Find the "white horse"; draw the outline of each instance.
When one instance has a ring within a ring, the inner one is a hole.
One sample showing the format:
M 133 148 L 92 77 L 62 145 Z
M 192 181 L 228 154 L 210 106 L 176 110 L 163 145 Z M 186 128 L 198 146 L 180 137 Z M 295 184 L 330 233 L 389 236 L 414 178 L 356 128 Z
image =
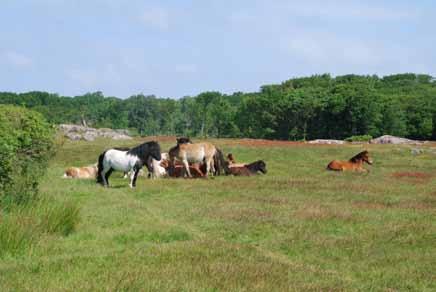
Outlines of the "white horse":
M 127 151 L 114 149 L 110 149 L 104 152 L 99 156 L 98 165 L 97 182 L 106 187 L 109 186 L 109 175 L 115 170 L 126 172 L 133 170 L 130 175 L 130 181 L 129 186 L 132 188 L 136 186 L 136 181 L 138 174 L 141 169 L 147 162 L 150 157 L 161 161 L 161 156 L 160 147 L 158 143 L 154 141 L 144 143 Z

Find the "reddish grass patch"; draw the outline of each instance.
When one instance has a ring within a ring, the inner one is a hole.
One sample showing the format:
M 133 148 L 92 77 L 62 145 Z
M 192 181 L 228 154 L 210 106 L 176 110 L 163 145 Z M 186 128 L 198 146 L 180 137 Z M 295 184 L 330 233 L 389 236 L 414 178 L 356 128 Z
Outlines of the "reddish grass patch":
M 371 209 L 375 210 L 379 209 L 406 209 L 425 210 L 434 209 L 435 207 L 430 201 L 430 203 L 415 201 L 404 201 L 397 203 L 393 204 L 389 204 L 377 202 L 355 202 L 354 201 L 353 206 L 359 209 Z
M 426 179 L 431 178 L 432 175 L 428 173 L 418 172 L 396 172 L 391 175 L 394 177 L 399 178 L 408 177 L 406 178 L 411 178 Z
M 394 172 L 393 174 L 392 172 L 392 177 L 398 179 L 402 179 L 410 182 L 413 183 L 421 184 L 429 182 L 433 175 L 428 173 L 420 172 Z

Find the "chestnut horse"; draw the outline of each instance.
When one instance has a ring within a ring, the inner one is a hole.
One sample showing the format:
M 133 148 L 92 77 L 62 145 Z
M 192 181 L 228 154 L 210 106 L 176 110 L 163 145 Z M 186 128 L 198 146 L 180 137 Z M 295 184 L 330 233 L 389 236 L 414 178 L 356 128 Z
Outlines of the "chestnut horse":
M 363 163 L 365 162 L 369 164 L 370 165 L 373 163 L 369 156 L 369 152 L 365 150 L 365 151 L 359 153 L 347 161 L 342 161 L 334 160 L 329 163 L 327 167 L 328 170 L 341 171 L 349 170 L 356 171 L 362 171 L 366 172 L 369 171 L 364 168 L 363 167 Z

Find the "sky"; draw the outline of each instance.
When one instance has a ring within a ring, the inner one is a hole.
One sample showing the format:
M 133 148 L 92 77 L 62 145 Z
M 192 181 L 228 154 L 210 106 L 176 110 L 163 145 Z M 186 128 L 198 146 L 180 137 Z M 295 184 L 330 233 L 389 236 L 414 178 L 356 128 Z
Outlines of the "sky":
M 282 0 L 188 0 L 184 1 L 108 0 L 0 0 L 0 91 L 23 92 L 37 90 L 71 96 L 100 91 L 106 96 L 125 98 L 137 94 L 176 98 L 195 95 L 205 91 L 217 91 L 230 94 L 237 91 L 249 92 L 256 91 L 264 84 L 276 84 L 291 78 L 329 73 L 333 76 L 348 74 L 376 74 L 380 76 L 409 72 L 436 75 L 436 0 L 329 1 L 325 0 L 286 1 Z

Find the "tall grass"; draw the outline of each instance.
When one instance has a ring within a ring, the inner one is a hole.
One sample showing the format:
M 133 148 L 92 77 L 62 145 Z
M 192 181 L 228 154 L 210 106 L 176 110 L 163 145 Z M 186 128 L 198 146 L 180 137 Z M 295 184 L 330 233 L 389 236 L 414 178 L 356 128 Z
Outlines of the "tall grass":
M 32 247 L 44 234 L 56 234 L 66 236 L 73 232 L 78 221 L 79 217 L 79 209 L 76 203 L 68 201 L 63 202 L 51 200 L 48 197 L 43 199 L 35 201 L 24 206 L 18 206 L 12 209 L 7 212 L 3 211 L 0 215 L 0 258 L 6 255 L 16 256 L 22 254 Z

